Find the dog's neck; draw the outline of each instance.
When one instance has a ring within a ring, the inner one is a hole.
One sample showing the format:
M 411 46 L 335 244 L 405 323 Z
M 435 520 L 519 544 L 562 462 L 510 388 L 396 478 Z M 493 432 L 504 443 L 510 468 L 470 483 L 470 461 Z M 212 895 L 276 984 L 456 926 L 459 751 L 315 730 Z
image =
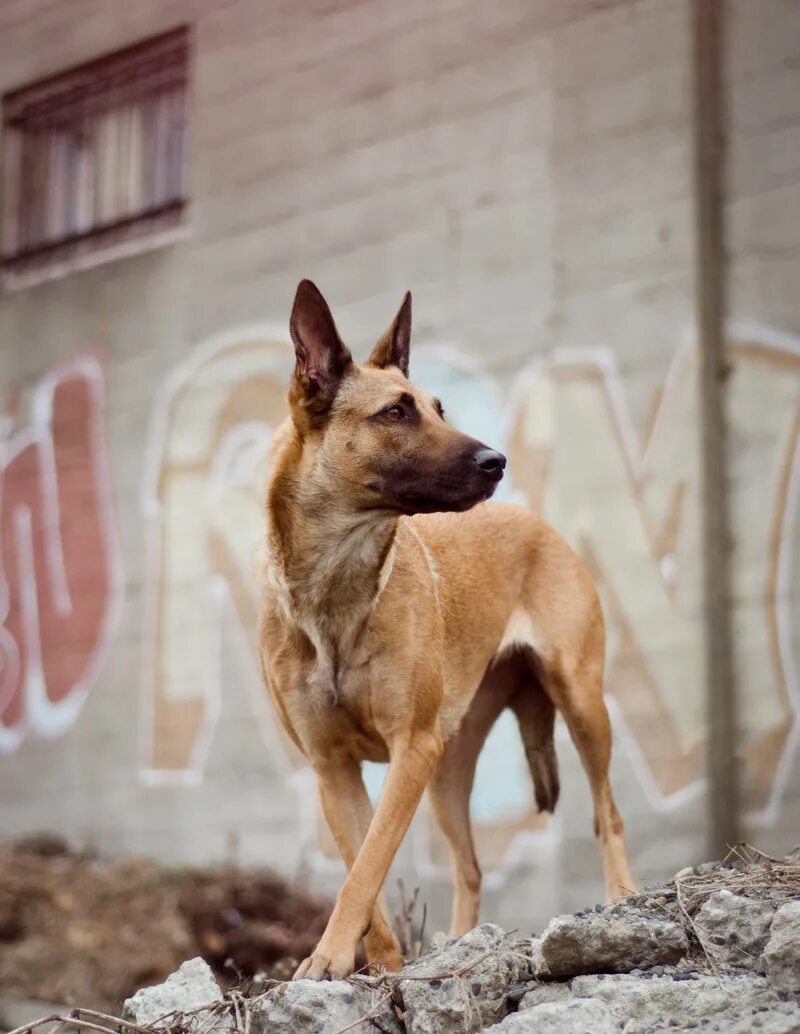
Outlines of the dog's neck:
M 292 609 L 316 616 L 323 624 L 336 625 L 338 615 L 364 614 L 370 610 L 377 594 L 382 570 L 395 536 L 397 517 L 382 513 L 366 513 L 349 510 L 330 494 L 299 490 L 295 507 L 270 526 L 271 554 L 280 564 L 291 597 Z
M 285 462 L 279 457 L 268 480 L 267 501 L 268 573 L 284 619 L 301 629 L 311 640 L 321 662 L 325 654 L 336 670 L 347 659 L 390 572 L 398 516 L 385 510 L 363 511 L 350 506 L 340 487 L 311 469 Z

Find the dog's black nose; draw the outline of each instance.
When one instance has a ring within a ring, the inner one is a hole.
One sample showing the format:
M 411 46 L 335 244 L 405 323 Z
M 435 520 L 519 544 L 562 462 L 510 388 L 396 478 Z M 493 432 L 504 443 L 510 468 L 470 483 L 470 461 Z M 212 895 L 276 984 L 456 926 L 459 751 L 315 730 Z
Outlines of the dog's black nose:
M 506 465 L 506 457 L 500 453 L 487 447 L 483 447 L 476 452 L 474 456 L 474 460 L 480 469 L 486 473 L 495 474 L 501 474 Z

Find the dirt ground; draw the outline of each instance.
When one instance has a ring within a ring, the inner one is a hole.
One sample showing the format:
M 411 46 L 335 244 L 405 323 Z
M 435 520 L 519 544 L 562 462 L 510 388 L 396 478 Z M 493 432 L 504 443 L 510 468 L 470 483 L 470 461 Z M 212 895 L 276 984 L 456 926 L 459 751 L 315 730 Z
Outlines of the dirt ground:
M 330 911 L 331 903 L 293 888 L 270 872 L 247 872 L 233 868 L 184 870 L 166 869 L 149 860 L 127 859 L 112 863 L 73 854 L 57 839 L 41 837 L 0 847 L 0 999 L 31 999 L 115 1011 L 124 998 L 143 986 L 161 981 L 183 961 L 201 953 L 223 984 L 246 981 L 258 972 L 274 978 L 287 976 L 294 960 L 305 958 L 319 938 Z

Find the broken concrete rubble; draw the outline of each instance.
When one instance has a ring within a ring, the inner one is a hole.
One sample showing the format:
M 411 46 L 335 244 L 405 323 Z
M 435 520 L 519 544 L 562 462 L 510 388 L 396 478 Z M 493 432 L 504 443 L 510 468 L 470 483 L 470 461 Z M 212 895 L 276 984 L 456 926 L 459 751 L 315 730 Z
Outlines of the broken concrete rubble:
M 491 1030 L 493 1034 L 520 1034 L 539 1031 L 596 1034 L 623 1031 L 627 1034 L 649 1034 L 656 1031 L 730 1031 L 741 1027 L 742 1031 L 758 1031 L 762 1034 L 787 1034 L 800 1024 L 800 1005 L 782 1001 L 765 979 L 741 975 L 721 980 L 713 976 L 694 974 L 687 980 L 676 979 L 678 972 L 655 977 L 635 976 L 627 974 L 580 976 L 563 986 L 560 1000 L 536 1005 L 513 1014 Z
M 207 963 L 201 958 L 194 958 L 185 962 L 161 984 L 141 989 L 123 1004 L 123 1017 L 141 1026 L 148 1026 L 171 1013 L 182 1013 L 197 1007 L 223 1001 L 224 996 Z
M 509 1012 L 509 992 L 529 966 L 529 962 L 521 947 L 510 939 L 502 929 L 491 924 L 484 924 L 447 946 L 437 954 L 429 953 L 405 968 L 393 981 L 395 1001 L 402 1012 L 406 1030 L 411 1034 L 435 1034 L 451 1030 L 471 1034 L 492 1025 Z
M 761 957 L 770 935 L 770 929 L 775 913 L 775 903 L 768 901 L 744 897 L 723 889 L 711 895 L 702 906 L 695 918 L 695 925 L 699 934 L 717 959 L 732 966 L 750 969 L 756 972 L 764 972 L 764 967 Z
M 555 917 L 545 930 L 538 945 L 543 967 L 536 975 L 557 978 L 569 977 L 584 973 L 607 972 L 627 972 L 637 967 L 673 964 L 687 952 L 688 946 L 686 935 L 677 923 L 656 917 L 631 915 L 623 918 L 601 912 L 587 915 L 568 915 Z
M 489 1029 L 500 1034 L 546 1031 L 550 1034 L 653 1034 L 657 1031 L 781 1034 L 800 1032 L 800 867 L 797 862 L 760 864 L 757 857 L 730 869 L 717 862 L 680 874 L 680 880 L 649 889 L 619 902 L 552 919 L 540 937 L 516 941 L 498 927 L 485 923 L 458 940 L 435 936 L 433 949 L 397 973 L 353 977 L 346 981 L 280 983 L 238 1003 L 239 1015 L 223 996 L 201 959 L 187 963 L 163 985 L 140 992 L 126 1003 L 126 1015 L 144 1027 L 171 1010 L 184 1011 L 211 1003 L 210 1020 L 184 1023 L 184 1034 L 220 1034 L 249 1029 L 250 1034 L 329 1034 L 381 1032 L 385 1034 L 472 1034 Z M 249 1018 L 242 1022 L 243 1001 Z
M 356 979 L 349 981 L 319 982 L 304 980 L 282 984 L 271 994 L 261 997 L 254 1003 L 250 1012 L 252 1034 L 305 1034 L 322 1034 L 327 1031 L 339 1031 L 347 1029 L 380 1031 L 384 1034 L 402 1034 L 403 1028 L 396 1016 L 390 997 L 385 990 L 372 988 Z
M 785 903 L 776 913 L 771 926 L 769 942 L 764 953 L 766 968 L 770 981 L 778 991 L 800 995 L 800 899 Z
M 618 1027 L 607 1007 L 596 999 L 571 999 L 563 1002 L 540 1004 L 529 1010 L 512 1014 L 492 1029 L 497 1034 L 533 1034 L 538 1031 L 550 1034 L 617 1034 Z

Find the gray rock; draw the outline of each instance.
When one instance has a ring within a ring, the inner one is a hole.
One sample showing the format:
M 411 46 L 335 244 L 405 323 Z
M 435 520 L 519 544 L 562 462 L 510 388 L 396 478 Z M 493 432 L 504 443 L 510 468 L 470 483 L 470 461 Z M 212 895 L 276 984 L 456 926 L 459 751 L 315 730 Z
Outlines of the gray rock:
M 509 1010 L 508 993 L 527 966 L 527 960 L 499 926 L 485 924 L 471 931 L 435 955 L 428 954 L 402 970 L 396 979 L 395 988 L 396 999 L 403 1013 L 407 1034 L 471 1034 L 502 1019 Z M 464 971 L 462 976 L 449 977 L 444 974 Z
M 123 1004 L 123 1017 L 141 1026 L 147 1026 L 169 1013 L 180 1012 L 223 1001 L 223 995 L 208 965 L 202 958 L 198 957 L 185 962 L 161 984 L 141 989 Z
M 634 914 L 621 918 L 605 913 L 582 916 L 564 915 L 551 920 L 540 939 L 541 969 L 533 971 L 537 977 L 568 977 L 586 973 L 609 972 L 627 972 L 635 968 L 674 963 L 684 955 L 688 948 L 686 937 L 680 926 L 668 920 Z
M 800 1029 L 800 1008 L 793 1002 L 777 1002 L 767 1011 L 759 1011 L 754 1013 L 752 1009 L 745 1010 L 742 1016 L 724 1019 L 710 1027 L 721 1034 L 797 1034 Z
M 646 1030 L 649 1026 L 675 1018 L 682 1024 L 687 1020 L 698 1019 L 721 1012 L 729 1004 L 729 997 L 715 977 L 704 977 L 691 981 L 676 981 L 669 977 L 635 977 L 628 974 L 606 976 L 603 980 L 595 976 L 576 977 L 572 982 L 573 993 L 580 998 L 595 998 L 604 1003 L 616 1019 L 628 1021 L 631 1031 Z
M 569 982 L 545 982 L 534 985 L 521 999 L 518 1007 L 520 1011 L 531 1008 L 542 1004 L 566 1001 L 574 997 Z
M 723 889 L 712 894 L 706 901 L 695 917 L 695 924 L 707 949 L 718 963 L 750 969 L 755 972 L 764 972 L 764 964 L 761 957 L 770 935 L 770 929 L 775 913 L 775 905 L 763 900 L 744 897 Z
M 281 985 L 256 1001 L 250 1009 L 252 1034 L 327 1034 L 352 1026 L 353 1034 L 364 1034 L 368 1031 L 382 1031 L 386 1034 L 400 1034 L 402 1029 L 385 988 L 372 988 L 354 981 L 343 980 L 323 982 L 308 980 L 298 980 Z
M 529 969 L 531 975 L 544 971 L 546 967 L 541 949 L 541 937 L 533 936 L 528 943 Z
M 608 1008 L 596 999 L 573 1000 L 559 1002 L 544 1003 L 522 1012 L 512 1014 L 499 1024 L 491 1028 L 493 1034 L 560 1034 L 618 1034 L 618 1026 Z
M 777 910 L 771 928 L 769 940 L 764 953 L 767 974 L 772 984 L 777 990 L 796 994 L 800 994 L 800 900 L 794 900 L 786 903 Z
M 576 977 L 571 983 L 571 989 L 576 998 L 601 1002 L 625 1034 L 647 1034 L 672 1028 L 679 1030 L 714 1030 L 727 1033 L 733 1030 L 776 1034 L 785 1030 L 789 1018 L 795 1024 L 800 1024 L 800 1006 L 781 1002 L 775 992 L 763 978 L 746 974 L 721 979 L 706 975 L 690 980 L 676 981 L 670 977 L 635 977 L 629 974 L 617 975 Z

